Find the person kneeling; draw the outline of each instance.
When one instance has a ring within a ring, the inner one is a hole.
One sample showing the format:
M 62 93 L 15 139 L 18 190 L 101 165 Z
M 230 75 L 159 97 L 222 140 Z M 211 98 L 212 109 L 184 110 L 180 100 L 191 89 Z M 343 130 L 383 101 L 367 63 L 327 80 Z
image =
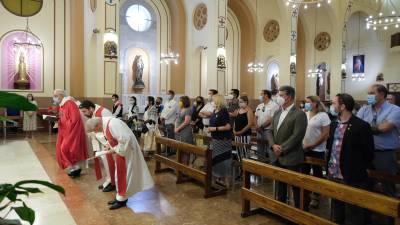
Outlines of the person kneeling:
M 129 127 L 122 121 L 116 118 L 92 118 L 87 121 L 87 132 L 102 132 L 108 140 L 108 154 L 114 153 L 116 171 L 115 169 L 116 184 L 117 190 L 116 198 L 108 203 L 110 206 L 110 210 L 119 209 L 117 208 L 125 207 L 129 197 L 136 193 L 153 187 L 154 183 L 135 136 Z

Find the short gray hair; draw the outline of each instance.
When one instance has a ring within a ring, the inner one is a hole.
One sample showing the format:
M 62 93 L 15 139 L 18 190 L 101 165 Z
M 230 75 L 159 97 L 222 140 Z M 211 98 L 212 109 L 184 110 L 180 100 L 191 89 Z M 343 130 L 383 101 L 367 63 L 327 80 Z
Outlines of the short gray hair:
M 60 94 L 61 95 L 66 96 L 66 91 L 61 89 L 55 89 L 53 93 L 56 94 Z
M 94 118 L 89 119 L 86 123 L 86 132 L 92 132 L 96 126 L 99 126 L 97 125 L 102 123 L 102 119 L 98 117 L 96 117 Z

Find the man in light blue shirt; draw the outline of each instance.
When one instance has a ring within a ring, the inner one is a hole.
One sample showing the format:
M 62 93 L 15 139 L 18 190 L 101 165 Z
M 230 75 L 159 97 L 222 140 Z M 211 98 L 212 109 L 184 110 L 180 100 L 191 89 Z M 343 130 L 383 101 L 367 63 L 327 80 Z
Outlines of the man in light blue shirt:
M 373 163 L 376 170 L 387 172 L 393 175 L 397 173 L 398 169 L 395 152 L 396 150 L 400 149 L 400 107 L 387 102 L 386 99 L 388 92 L 385 86 L 379 84 L 375 84 L 370 87 L 368 91 L 368 95 L 367 99 L 368 105 L 362 107 L 358 112 L 357 116 L 370 124 L 373 130 L 375 147 L 375 157 Z M 386 182 L 382 184 L 385 194 L 395 197 L 395 184 Z

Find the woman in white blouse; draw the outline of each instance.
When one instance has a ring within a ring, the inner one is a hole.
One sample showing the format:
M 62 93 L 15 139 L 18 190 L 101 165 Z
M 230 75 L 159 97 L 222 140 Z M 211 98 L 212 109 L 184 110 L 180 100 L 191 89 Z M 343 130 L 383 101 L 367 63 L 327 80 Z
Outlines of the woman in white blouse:
M 311 157 L 321 159 L 325 159 L 326 143 L 329 133 L 331 120 L 330 120 L 328 115 L 323 104 L 320 100 L 318 96 L 308 96 L 305 103 L 304 108 L 306 112 L 308 123 L 306 132 L 305 136 L 303 140 L 303 146 L 305 157 Z M 319 166 L 305 164 L 303 168 L 304 173 L 309 174 L 312 166 L 312 175 L 318 177 L 323 178 L 322 168 Z M 318 195 L 312 193 L 311 198 L 310 206 L 316 208 L 317 208 L 319 204 Z

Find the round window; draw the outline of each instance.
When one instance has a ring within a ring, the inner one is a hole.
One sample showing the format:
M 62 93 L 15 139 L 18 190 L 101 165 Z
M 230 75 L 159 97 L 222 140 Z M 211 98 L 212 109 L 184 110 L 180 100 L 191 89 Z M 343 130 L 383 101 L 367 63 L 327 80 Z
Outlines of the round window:
M 126 12 L 126 20 L 129 26 L 134 30 L 138 32 L 142 32 L 146 31 L 150 28 L 152 20 L 151 19 L 151 15 L 149 11 L 143 6 L 138 4 L 136 4 L 129 7 Z

